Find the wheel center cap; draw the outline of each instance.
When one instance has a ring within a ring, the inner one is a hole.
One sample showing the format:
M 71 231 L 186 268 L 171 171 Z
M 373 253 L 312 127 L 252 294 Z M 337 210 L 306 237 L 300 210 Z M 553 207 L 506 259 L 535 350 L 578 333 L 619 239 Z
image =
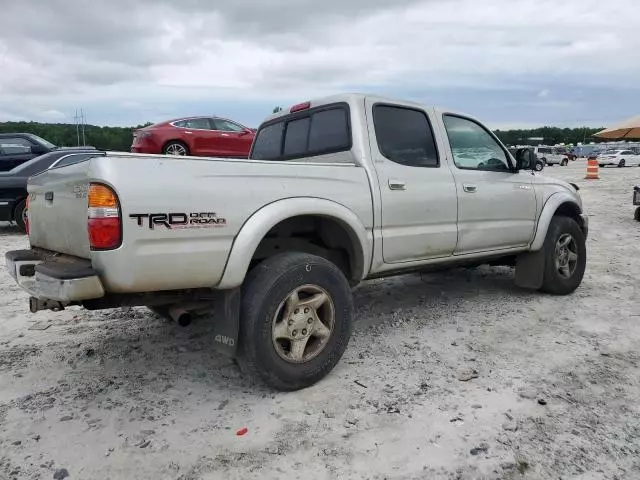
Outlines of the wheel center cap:
M 315 312 L 306 306 L 305 308 L 296 309 L 288 320 L 288 331 L 292 338 L 304 338 L 309 336 L 312 332 L 316 317 Z

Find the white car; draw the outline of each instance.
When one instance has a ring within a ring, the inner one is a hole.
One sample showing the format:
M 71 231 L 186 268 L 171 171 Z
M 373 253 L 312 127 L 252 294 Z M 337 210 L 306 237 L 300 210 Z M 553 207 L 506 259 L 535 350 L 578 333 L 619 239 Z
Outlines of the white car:
M 608 150 L 598 155 L 597 159 L 600 167 L 603 167 L 609 165 L 614 165 L 618 167 L 633 166 L 640 166 L 640 155 L 631 150 Z
M 535 152 L 538 158 L 543 161 L 544 164 L 551 166 L 556 164 L 562 166 L 567 166 L 569 162 L 568 156 L 558 153 L 558 151 L 551 147 L 545 147 L 541 146 L 535 148 Z

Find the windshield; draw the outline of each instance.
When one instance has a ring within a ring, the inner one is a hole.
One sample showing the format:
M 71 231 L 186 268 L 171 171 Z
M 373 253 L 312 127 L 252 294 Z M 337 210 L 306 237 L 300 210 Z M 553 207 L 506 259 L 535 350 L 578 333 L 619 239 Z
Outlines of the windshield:
M 43 145 L 49 149 L 53 149 L 56 148 L 56 145 L 36 135 L 31 134 L 30 136 L 35 140 Z

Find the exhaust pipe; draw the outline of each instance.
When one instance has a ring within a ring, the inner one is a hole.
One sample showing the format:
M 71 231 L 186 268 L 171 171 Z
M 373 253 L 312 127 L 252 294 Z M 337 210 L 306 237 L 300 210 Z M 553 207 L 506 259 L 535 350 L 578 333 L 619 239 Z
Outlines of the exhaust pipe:
M 191 323 L 192 319 L 191 313 L 183 307 L 179 306 L 169 308 L 169 314 L 172 319 L 177 322 L 180 326 L 185 327 Z
M 174 306 L 169 309 L 169 316 L 181 326 L 185 327 L 191 324 L 193 317 L 191 313 L 198 310 L 209 306 L 209 304 L 204 302 L 195 302 L 197 303 L 178 304 Z

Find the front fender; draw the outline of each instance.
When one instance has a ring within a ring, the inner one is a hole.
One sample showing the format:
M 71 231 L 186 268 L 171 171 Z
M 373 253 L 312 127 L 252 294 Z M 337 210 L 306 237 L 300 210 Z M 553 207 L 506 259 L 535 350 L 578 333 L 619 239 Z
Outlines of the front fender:
M 215 288 L 220 289 L 227 289 L 239 287 L 243 282 L 253 256 L 260 243 L 265 236 L 275 225 L 289 218 L 306 215 L 324 216 L 341 222 L 349 232 L 357 255 L 361 256 L 359 263 L 363 268 L 354 275 L 359 281 L 367 277 L 371 258 L 371 241 L 363 224 L 353 212 L 341 204 L 326 199 L 303 197 L 305 198 L 290 198 L 277 201 L 267 205 L 257 211 L 244 223 L 235 239 L 221 280 Z
M 556 212 L 562 205 L 567 204 L 577 211 L 579 215 L 582 214 L 582 209 L 580 205 L 573 196 L 568 193 L 558 192 L 551 195 L 547 200 L 539 217 L 535 235 L 530 247 L 530 251 L 536 251 L 541 249 L 543 245 L 551 220 Z

